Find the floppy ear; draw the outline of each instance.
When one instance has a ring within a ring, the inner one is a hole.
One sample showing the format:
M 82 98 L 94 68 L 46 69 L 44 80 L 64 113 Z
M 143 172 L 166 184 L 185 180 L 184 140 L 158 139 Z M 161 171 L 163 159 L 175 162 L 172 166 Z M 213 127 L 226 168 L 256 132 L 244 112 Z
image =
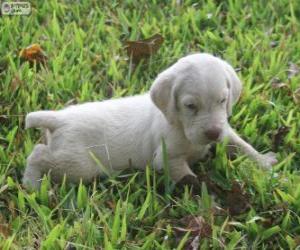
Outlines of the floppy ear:
M 241 82 L 239 78 L 234 70 L 228 63 L 224 62 L 225 63 L 225 67 L 227 82 L 229 89 L 229 96 L 227 104 L 227 112 L 228 116 L 230 116 L 232 112 L 232 107 L 238 100 L 240 96 L 242 88 L 242 86 Z
M 166 70 L 158 75 L 151 87 L 150 90 L 150 95 L 152 100 L 157 107 L 165 116 L 168 121 L 173 124 L 177 121 L 176 116 L 176 106 L 174 82 L 174 78 L 173 74 L 171 74 L 170 70 Z

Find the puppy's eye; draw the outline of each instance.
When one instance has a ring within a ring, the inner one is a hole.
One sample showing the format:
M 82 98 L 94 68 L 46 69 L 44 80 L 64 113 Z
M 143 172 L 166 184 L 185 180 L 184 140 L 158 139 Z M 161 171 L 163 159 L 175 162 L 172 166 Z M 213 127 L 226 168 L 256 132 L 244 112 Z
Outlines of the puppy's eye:
M 195 111 L 197 109 L 196 105 L 192 103 L 187 103 L 189 104 L 185 104 L 185 107 L 192 111 Z
M 226 102 L 226 98 L 224 98 L 219 102 L 222 104 L 224 104 Z

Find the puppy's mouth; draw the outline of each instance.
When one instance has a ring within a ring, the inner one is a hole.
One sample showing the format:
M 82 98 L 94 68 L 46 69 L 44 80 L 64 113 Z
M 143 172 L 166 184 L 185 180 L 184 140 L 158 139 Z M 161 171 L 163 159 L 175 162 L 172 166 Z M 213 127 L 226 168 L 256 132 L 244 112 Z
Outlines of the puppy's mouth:
M 219 132 L 219 135 L 212 136 L 208 137 L 209 136 L 204 135 L 204 140 L 206 144 L 217 143 L 223 142 L 222 141 L 224 136 L 223 134 L 223 130 L 220 134 Z

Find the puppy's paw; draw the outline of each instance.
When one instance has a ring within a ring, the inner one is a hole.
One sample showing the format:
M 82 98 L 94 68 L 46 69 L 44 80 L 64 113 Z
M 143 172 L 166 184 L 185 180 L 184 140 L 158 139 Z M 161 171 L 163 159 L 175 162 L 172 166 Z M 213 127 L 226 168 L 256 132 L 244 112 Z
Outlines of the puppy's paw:
M 40 181 L 38 180 L 34 180 L 30 178 L 26 177 L 24 177 L 22 181 L 22 185 L 26 190 L 31 191 L 35 191 L 39 190 L 40 186 Z
M 273 165 L 275 165 L 278 161 L 276 157 L 276 153 L 272 152 L 269 152 L 265 154 L 261 154 L 258 159 L 258 164 L 264 169 L 269 170 L 271 169 Z
M 199 194 L 201 191 L 201 185 L 197 177 L 195 176 L 189 175 L 185 175 L 180 181 L 176 183 L 176 185 L 179 189 L 183 190 L 184 186 L 186 186 L 186 185 L 193 188 L 193 194 Z

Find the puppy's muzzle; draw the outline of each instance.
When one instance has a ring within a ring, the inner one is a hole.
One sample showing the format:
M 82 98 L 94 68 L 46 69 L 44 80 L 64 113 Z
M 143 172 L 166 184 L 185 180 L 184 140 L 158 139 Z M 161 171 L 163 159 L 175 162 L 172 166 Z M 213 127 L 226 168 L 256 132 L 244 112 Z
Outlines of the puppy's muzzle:
M 208 139 L 214 141 L 218 140 L 221 134 L 222 130 L 221 128 L 215 126 L 213 127 L 212 127 L 204 132 L 204 133 L 207 138 Z

